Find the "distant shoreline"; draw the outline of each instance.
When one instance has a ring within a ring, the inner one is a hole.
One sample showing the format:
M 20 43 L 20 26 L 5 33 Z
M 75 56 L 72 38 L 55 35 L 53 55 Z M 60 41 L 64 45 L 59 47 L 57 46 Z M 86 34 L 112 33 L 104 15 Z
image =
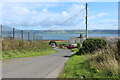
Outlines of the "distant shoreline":
M 80 33 L 43 33 L 44 34 L 82 34 Z M 90 34 L 119 34 L 117 33 L 87 33 Z M 84 34 L 86 33 L 81 33 Z M 41 34 L 42 34 L 42 33 L 41 33 Z

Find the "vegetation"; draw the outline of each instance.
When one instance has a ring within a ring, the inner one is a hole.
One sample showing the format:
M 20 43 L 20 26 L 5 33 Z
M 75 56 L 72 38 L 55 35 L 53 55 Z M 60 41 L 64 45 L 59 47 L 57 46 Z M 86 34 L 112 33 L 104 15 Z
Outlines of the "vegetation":
M 78 34 L 82 33 L 85 34 L 85 30 L 41 30 L 40 33 L 43 34 L 50 34 L 48 33 L 53 34 Z M 88 30 L 89 34 L 118 34 L 118 31 L 116 30 Z M 32 31 L 27 31 L 30 32 Z
M 67 41 L 59 41 L 61 42 L 57 42 L 59 48 L 62 49 L 67 49 L 67 47 L 69 44 L 69 42 Z
M 2 55 L 2 59 L 14 58 L 18 57 L 16 58 L 21 57 L 27 57 L 38 56 L 50 54 L 57 52 L 48 45 L 50 44 L 45 43 L 42 41 L 29 41 L 15 40 L 8 40 L 6 39 L 2 41 L 2 48 L 3 54 Z
M 77 48 L 72 49 L 70 50 L 75 53 L 79 51 L 79 49 Z
M 51 43 L 55 43 L 56 47 L 57 45 L 57 44 L 55 40 L 53 40 L 49 42 L 49 46 Z
M 63 45 L 69 45 L 69 42 L 67 41 L 60 41 L 62 42 L 57 42 L 57 44 L 58 46 Z
M 108 47 L 104 48 L 100 48 L 96 50 L 95 50 L 92 52 L 85 52 L 88 54 L 76 55 L 72 56 L 68 62 L 66 64 L 64 68 L 64 70 L 60 75 L 61 78 L 82 78 L 83 76 L 89 78 L 120 78 L 120 72 L 118 72 L 120 69 L 118 66 L 119 65 L 118 63 L 120 60 L 120 55 L 118 55 L 118 49 L 120 49 L 116 47 L 120 46 L 119 41 L 117 45 L 118 46 L 111 44 L 106 46 Z M 95 46 L 90 46 L 93 47 Z M 97 44 L 96 42 L 95 44 Z
M 97 53 L 95 57 L 91 58 L 90 62 L 91 60 L 92 63 L 90 64 L 94 65 L 94 66 L 98 71 L 99 74 L 97 74 L 102 76 L 102 75 L 103 75 L 103 76 L 104 78 L 104 76 L 104 74 L 106 78 L 107 77 L 114 78 L 118 78 L 119 77 L 120 78 L 119 74 L 118 71 L 118 67 L 119 69 L 118 65 L 118 61 L 120 60 L 117 59 L 118 55 L 117 51 L 115 46 L 114 45 L 115 48 L 112 47 L 114 46 L 110 46 L 106 49 L 102 49 L 95 52 L 96 53 Z
M 118 52 L 120 52 L 120 38 L 117 43 Z
M 87 39 L 83 42 L 82 47 L 79 51 L 80 54 L 84 54 L 90 52 L 88 53 L 92 53 L 92 52 L 97 50 L 100 49 L 106 48 L 107 45 L 107 41 L 103 39 L 95 38 L 89 38 Z
M 78 50 L 79 49 L 83 46 L 79 43 L 77 43 Z

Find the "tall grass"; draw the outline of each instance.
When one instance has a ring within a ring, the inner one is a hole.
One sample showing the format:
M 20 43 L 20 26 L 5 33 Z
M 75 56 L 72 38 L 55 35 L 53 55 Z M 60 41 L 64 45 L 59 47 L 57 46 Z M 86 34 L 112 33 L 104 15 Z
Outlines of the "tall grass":
M 44 43 L 43 41 L 30 41 L 16 40 L 10 40 L 6 39 L 2 41 L 2 52 L 3 50 L 2 58 L 4 59 L 8 58 L 21 57 L 26 57 L 37 56 L 49 54 L 57 52 L 56 51 L 50 47 L 48 43 Z
M 101 72 L 102 75 L 102 73 L 106 73 L 107 76 L 112 77 L 119 77 L 118 74 L 119 76 L 118 69 L 119 69 L 118 65 L 118 61 L 119 55 L 118 57 L 117 47 L 115 46 L 109 46 L 105 49 L 101 49 L 97 51 L 93 52 L 97 55 L 96 56 L 91 58 L 90 62 L 93 67 L 95 67 L 98 72 L 99 76 Z
M 89 53 L 81 55 L 76 55 L 71 57 L 70 59 L 66 64 L 64 68 L 63 74 L 62 72 L 60 75 L 60 77 L 65 78 L 81 78 L 82 76 L 86 76 L 88 78 L 120 78 L 119 74 L 120 76 L 120 73 L 117 71 L 120 70 L 120 68 L 118 67 L 120 58 L 118 54 L 118 51 L 116 45 L 110 45 L 108 46 L 106 47 L 108 48 L 101 49 L 94 51 L 91 55 L 91 52 L 89 55 Z

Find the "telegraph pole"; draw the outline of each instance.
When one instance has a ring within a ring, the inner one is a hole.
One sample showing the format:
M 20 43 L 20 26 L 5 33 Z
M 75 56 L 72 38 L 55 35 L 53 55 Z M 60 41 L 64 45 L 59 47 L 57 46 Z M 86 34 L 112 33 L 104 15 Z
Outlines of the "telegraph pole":
M 15 28 L 13 28 L 13 39 L 15 39 Z
M 23 41 L 23 30 L 21 30 L 21 38 Z
M 28 41 L 30 41 L 30 32 L 28 32 Z
M 2 31 L 3 33 L 2 24 L 1 26 L 1 39 L 2 37 Z
M 88 37 L 88 4 L 86 2 L 86 40 Z

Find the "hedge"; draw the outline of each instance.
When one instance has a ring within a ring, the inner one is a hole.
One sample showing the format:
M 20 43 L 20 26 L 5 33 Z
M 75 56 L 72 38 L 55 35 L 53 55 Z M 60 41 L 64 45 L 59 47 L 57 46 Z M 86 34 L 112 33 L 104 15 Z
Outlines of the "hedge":
M 96 50 L 104 48 L 106 48 L 108 42 L 106 40 L 98 38 L 89 38 L 87 39 L 83 42 L 82 47 L 79 51 L 79 54 L 90 53 L 91 53 Z
M 117 43 L 118 52 L 120 53 L 120 38 Z

